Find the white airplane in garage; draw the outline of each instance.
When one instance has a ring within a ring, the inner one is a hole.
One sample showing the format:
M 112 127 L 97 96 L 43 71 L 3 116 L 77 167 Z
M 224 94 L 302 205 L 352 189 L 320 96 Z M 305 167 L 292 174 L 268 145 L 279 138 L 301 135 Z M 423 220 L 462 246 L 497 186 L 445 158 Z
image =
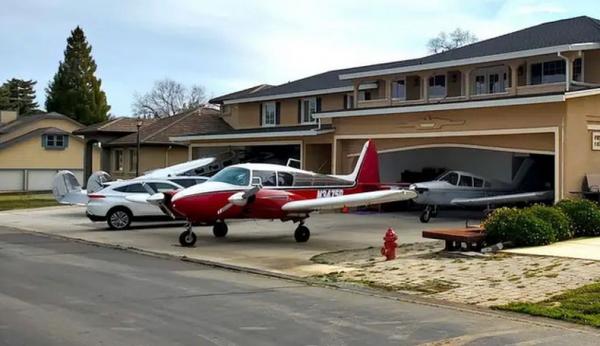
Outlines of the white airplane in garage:
M 236 153 L 225 153 L 214 157 L 202 158 L 147 172 L 144 175 L 131 179 L 141 181 L 152 179 L 163 179 L 171 181 L 184 187 L 188 187 L 207 180 L 206 176 L 210 176 L 221 170 L 222 168 L 238 162 Z M 54 178 L 52 185 L 52 189 L 54 197 L 60 204 L 77 205 L 86 205 L 89 200 L 88 195 L 96 192 L 113 183 L 125 180 L 119 180 L 113 181 L 110 175 L 103 171 L 94 172 L 89 178 L 86 185 L 87 189 L 83 189 L 80 183 L 72 172 L 66 170 L 58 172 Z
M 528 159 L 523 162 L 512 181 L 508 183 L 492 179 L 488 179 L 471 173 L 459 171 L 448 171 L 435 180 L 413 184 L 408 188 L 418 194 L 413 202 L 426 206 L 420 217 L 420 221 L 424 223 L 429 222 L 431 217 L 436 217 L 438 206 L 482 206 L 489 210 L 494 205 L 524 202 L 549 201 L 553 199 L 554 194 L 553 190 L 526 192 L 519 189 L 527 173 L 533 164 L 532 160 Z

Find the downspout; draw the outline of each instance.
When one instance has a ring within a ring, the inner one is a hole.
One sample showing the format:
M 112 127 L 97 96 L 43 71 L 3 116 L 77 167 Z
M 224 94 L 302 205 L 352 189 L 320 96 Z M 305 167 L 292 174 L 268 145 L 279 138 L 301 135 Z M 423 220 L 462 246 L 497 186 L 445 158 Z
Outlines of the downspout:
M 163 167 L 168 167 L 169 165 L 169 152 L 172 148 L 172 146 L 168 146 L 168 147 L 165 153 L 165 166 Z
M 565 62 L 565 68 L 566 66 L 565 73 L 566 90 L 567 92 L 570 90 L 570 86 L 572 82 L 572 75 L 571 77 L 572 65 L 570 59 L 562 54 L 561 52 L 558 52 L 557 55 L 562 58 Z

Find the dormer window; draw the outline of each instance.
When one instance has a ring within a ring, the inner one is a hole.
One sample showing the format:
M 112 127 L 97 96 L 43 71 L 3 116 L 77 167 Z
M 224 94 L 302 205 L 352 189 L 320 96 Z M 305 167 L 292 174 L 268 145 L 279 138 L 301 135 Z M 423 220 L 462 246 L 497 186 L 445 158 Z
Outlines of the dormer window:
M 68 136 L 66 135 L 52 135 L 48 134 L 49 135 L 43 135 L 42 140 L 44 148 L 49 149 L 65 149 L 68 145 Z

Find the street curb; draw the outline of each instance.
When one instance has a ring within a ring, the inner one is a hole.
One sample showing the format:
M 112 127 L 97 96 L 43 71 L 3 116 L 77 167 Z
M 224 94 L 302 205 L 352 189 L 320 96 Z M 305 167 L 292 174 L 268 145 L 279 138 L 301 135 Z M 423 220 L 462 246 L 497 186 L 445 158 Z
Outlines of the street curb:
M 452 309 L 456 311 L 473 313 L 485 316 L 500 318 L 523 323 L 527 323 L 549 328 L 558 328 L 566 330 L 600 336 L 600 331 L 590 326 L 581 325 L 559 320 L 555 320 L 547 318 L 520 314 L 515 312 L 496 310 L 489 308 L 412 295 L 405 293 L 393 292 L 345 282 L 332 283 L 309 277 L 302 277 L 259 269 L 228 264 L 214 261 L 199 259 L 153 251 L 132 247 L 95 241 L 55 234 L 46 233 L 38 231 L 8 226 L 2 226 L 3 228 L 36 235 L 48 238 L 77 242 L 82 244 L 130 252 L 143 255 L 171 260 L 175 260 L 203 265 L 215 268 L 296 282 L 311 286 L 328 288 L 346 292 L 393 300 L 401 302 L 416 304 L 439 308 Z

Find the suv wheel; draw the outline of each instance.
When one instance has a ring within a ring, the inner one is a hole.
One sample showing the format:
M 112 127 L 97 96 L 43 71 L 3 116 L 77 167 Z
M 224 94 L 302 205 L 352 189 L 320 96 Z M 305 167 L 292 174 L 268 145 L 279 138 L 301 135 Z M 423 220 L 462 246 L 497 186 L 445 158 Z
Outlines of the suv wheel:
M 122 208 L 117 208 L 109 211 L 107 215 L 107 222 L 109 227 L 114 230 L 123 230 L 128 229 L 132 221 L 132 216 L 130 211 L 126 209 Z

